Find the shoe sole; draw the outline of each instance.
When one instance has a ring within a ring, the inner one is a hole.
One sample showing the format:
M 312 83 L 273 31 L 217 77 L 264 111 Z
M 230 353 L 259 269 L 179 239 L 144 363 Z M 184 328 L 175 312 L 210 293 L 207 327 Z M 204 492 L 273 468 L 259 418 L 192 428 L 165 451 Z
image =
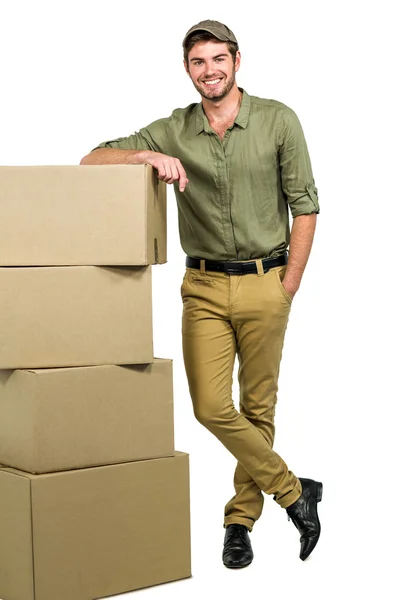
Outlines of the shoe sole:
M 239 565 L 232 564 L 228 565 L 224 563 L 223 563 L 226 568 L 233 569 L 239 569 L 248 567 L 252 562 L 252 561 L 248 563 L 243 565 Z

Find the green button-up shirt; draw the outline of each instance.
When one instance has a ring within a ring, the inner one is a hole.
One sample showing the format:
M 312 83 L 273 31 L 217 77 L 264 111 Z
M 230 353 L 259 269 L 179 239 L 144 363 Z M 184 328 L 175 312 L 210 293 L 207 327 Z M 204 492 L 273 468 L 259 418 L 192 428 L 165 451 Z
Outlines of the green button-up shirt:
M 319 212 L 318 199 L 307 148 L 300 122 L 292 110 L 280 102 L 250 96 L 244 90 L 241 106 L 233 125 L 226 132 L 222 141 L 210 126 L 201 103 L 174 110 L 170 116 L 156 121 L 132 135 L 101 143 L 97 148 L 144 149 L 163 153 L 180 159 L 189 181 L 184 192 L 180 192 L 178 182 L 174 183 L 178 209 L 180 238 L 183 250 L 188 256 L 218 260 L 246 260 L 254 258 L 278 256 L 287 249 L 290 237 L 288 207 L 293 217 Z

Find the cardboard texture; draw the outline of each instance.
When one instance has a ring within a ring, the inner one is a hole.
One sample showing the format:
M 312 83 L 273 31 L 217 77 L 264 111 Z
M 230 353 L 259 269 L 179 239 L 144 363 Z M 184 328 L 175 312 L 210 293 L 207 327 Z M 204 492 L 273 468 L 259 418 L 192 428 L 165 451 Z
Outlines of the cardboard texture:
M 158 179 L 155 172 L 150 165 L 98 165 L 94 166 L 0 166 L 0 266 L 101 265 L 145 265 L 166 262 L 166 184 Z
M 56 369 L 0 371 L 0 463 L 34 473 L 41 473 L 169 456 L 174 455 L 173 389 L 172 360 L 154 359 L 154 363 L 145 365 L 81 367 Z
M 0 599 L 9 600 L 86 600 L 108 596 L 191 576 L 189 493 L 189 462 L 187 454 L 177 452 L 174 457 L 42 475 L 36 475 L 0 467 Z
M 153 359 L 151 266 L 139 268 L 75 267 L 0 268 L 0 369 L 36 368 L 114 364 L 150 363 Z

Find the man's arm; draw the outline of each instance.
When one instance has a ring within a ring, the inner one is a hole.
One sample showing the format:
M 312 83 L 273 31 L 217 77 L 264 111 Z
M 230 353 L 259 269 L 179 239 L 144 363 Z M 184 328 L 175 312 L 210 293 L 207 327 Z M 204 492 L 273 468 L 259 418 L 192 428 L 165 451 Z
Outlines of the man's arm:
M 282 284 L 292 298 L 298 290 L 310 253 L 313 241 L 314 234 L 316 226 L 317 216 L 314 212 L 314 214 L 300 215 L 294 218 L 293 221 L 290 239 L 288 264 Z
M 183 192 L 188 182 L 185 171 L 179 159 L 169 155 L 170 125 L 170 118 L 163 118 L 152 123 L 129 136 L 117 138 L 100 144 L 81 160 L 80 165 L 123 164 L 150 164 L 157 172 L 158 178 L 168 184 L 179 180 L 179 190 Z
M 82 158 L 79 165 L 122 164 L 142 164 L 140 161 L 140 154 L 144 152 L 143 150 L 129 150 L 114 148 L 99 148 L 94 150 Z
M 186 173 L 179 159 L 160 153 L 147 150 L 126 150 L 115 148 L 97 148 L 80 160 L 80 165 L 122 164 L 149 164 L 157 170 L 158 178 L 169 184 L 179 180 L 179 190 L 183 192 L 188 182 Z
M 293 297 L 299 288 L 312 246 L 319 206 L 317 190 L 315 186 L 307 147 L 302 128 L 296 114 L 286 106 L 281 113 L 281 121 L 279 131 L 279 156 L 282 187 L 293 218 L 289 247 L 289 258 L 287 268 L 282 283 L 289 294 Z

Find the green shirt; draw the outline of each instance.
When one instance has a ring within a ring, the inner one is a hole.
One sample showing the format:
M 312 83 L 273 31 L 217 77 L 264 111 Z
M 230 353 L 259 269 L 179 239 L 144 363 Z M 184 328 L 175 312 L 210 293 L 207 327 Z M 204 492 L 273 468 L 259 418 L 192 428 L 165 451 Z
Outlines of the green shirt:
M 174 183 L 178 211 L 181 245 L 186 254 L 193 257 L 220 260 L 246 260 L 254 258 L 277 256 L 287 249 L 290 237 L 288 206 L 293 217 L 319 212 L 318 198 L 305 139 L 298 118 L 292 110 L 280 102 L 249 96 L 244 90 L 241 107 L 233 125 L 226 132 L 222 141 L 210 126 L 201 103 L 174 110 L 170 117 L 157 120 L 133 135 L 102 143 L 96 148 L 145 149 L 163 153 L 180 159 L 189 181 L 184 192 L 179 191 L 178 182 Z

